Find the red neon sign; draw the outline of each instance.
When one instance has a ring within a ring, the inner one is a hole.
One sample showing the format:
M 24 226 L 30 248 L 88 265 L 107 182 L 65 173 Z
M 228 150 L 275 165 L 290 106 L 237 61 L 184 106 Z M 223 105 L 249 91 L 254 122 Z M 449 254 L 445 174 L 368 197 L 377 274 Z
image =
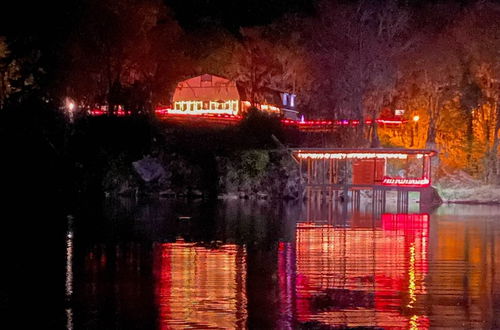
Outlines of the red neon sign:
M 383 180 L 382 185 L 389 186 L 413 187 L 426 187 L 430 185 L 430 179 L 425 177 L 421 178 L 404 178 L 398 177 L 394 178 L 388 177 L 384 177 Z
M 346 120 L 348 119 L 340 120 L 331 121 L 333 120 L 321 120 L 301 121 L 286 119 L 281 122 L 287 125 L 311 126 L 328 126 L 332 125 L 345 126 L 355 126 L 359 125 L 360 121 L 358 120 Z M 377 119 L 375 123 L 386 125 L 399 125 L 403 124 L 407 122 L 407 120 L 401 120 L 397 119 L 391 120 L 381 119 Z M 368 125 L 372 125 L 372 120 L 369 119 L 364 121 Z
M 89 114 L 93 116 L 98 116 L 107 114 L 108 112 L 104 110 L 96 108 L 89 111 Z M 123 116 L 131 114 L 130 113 L 130 111 L 122 110 L 124 109 L 120 109 L 116 111 L 115 110 L 115 114 L 119 116 Z

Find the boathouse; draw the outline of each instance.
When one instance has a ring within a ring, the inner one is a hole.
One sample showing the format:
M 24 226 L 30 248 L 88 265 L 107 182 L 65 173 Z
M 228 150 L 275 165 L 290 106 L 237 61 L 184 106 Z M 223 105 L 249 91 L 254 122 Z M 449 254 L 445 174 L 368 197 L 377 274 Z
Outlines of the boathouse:
M 338 198 L 340 193 L 345 198 L 351 197 L 354 202 L 359 202 L 360 190 L 372 190 L 385 202 L 386 191 L 395 190 L 401 193 L 402 202 L 408 201 L 408 191 L 415 191 L 420 193 L 420 200 L 424 202 L 431 198 L 432 188 L 431 157 L 435 156 L 437 151 L 426 149 L 403 149 L 373 148 L 369 149 L 357 148 L 303 148 L 299 149 L 292 149 L 292 154 L 298 163 L 305 183 L 306 192 L 310 195 L 320 196 L 333 199 Z

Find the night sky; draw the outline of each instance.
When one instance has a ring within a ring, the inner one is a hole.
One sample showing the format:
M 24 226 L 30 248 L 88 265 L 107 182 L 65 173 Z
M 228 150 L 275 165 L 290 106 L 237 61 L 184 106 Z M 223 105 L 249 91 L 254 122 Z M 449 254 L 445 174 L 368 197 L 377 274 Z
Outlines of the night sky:
M 10 48 L 18 54 L 30 53 L 34 49 L 41 50 L 43 55 L 49 62 L 57 61 L 49 66 L 57 65 L 60 49 L 63 49 L 70 38 L 70 34 L 78 25 L 84 5 L 88 0 L 71 0 L 61 1 L 51 0 L 45 1 L 23 0 L 15 1 L 0 1 L 0 36 L 6 36 L 9 41 Z M 251 26 L 268 24 L 288 13 L 299 13 L 305 16 L 313 13 L 315 0 L 164 0 L 167 6 L 172 10 L 174 17 L 186 32 L 200 30 L 213 25 L 226 29 L 237 35 L 241 26 Z
M 269 23 L 286 13 L 295 12 L 308 13 L 312 12 L 315 0 L 165 0 L 166 4 L 173 10 L 176 18 L 183 27 L 188 29 L 202 26 L 208 23 L 218 23 L 228 28 L 233 29 L 239 26 L 247 26 L 265 24 Z M 2 1 L 0 5 L 0 24 L 1 32 L 14 33 L 24 31 L 31 31 L 35 34 L 64 27 L 78 19 L 79 11 L 84 0 L 51 1 L 18 0 L 20 1 Z
M 251 26 L 268 24 L 288 13 L 297 13 L 308 16 L 314 13 L 314 6 L 317 0 L 164 0 L 168 7 L 172 9 L 174 16 L 185 30 L 201 28 L 208 25 L 216 24 L 235 32 L 242 26 Z M 49 42 L 63 36 L 78 20 L 82 6 L 87 0 L 48 1 L 19 0 L 15 1 L 0 1 L 0 35 L 28 35 L 34 38 L 41 38 Z M 407 3 L 413 4 L 435 2 L 435 0 L 408 0 Z M 468 0 L 456 0 L 456 2 L 464 3 Z
M 218 23 L 232 30 L 241 26 L 261 25 L 270 23 L 275 19 L 287 13 L 303 13 L 307 14 L 312 12 L 315 0 L 166 0 L 167 5 L 173 9 L 176 17 L 182 26 L 189 29 L 199 27 L 212 22 Z

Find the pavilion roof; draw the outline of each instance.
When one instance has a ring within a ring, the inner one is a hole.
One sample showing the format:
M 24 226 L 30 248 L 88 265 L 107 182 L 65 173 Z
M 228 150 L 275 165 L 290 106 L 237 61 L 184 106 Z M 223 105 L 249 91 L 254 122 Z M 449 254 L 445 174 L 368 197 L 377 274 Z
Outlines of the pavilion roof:
M 432 156 L 436 155 L 437 151 L 430 149 L 416 149 L 394 148 L 293 148 L 289 149 L 295 154 L 306 153 L 312 153 L 335 154 L 400 154 L 415 155 L 420 154 Z

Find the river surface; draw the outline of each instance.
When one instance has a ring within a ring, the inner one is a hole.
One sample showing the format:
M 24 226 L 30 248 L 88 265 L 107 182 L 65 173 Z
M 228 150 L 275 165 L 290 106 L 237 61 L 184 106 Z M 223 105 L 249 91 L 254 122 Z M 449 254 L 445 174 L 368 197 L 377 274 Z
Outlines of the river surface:
M 336 328 L 413 329 L 441 328 L 458 329 L 500 329 L 500 207 L 463 205 L 443 206 L 431 212 L 412 210 L 408 213 L 374 211 L 368 204 L 359 209 L 318 203 L 270 203 L 265 201 L 191 202 L 160 200 L 145 202 L 120 199 L 106 201 L 98 211 L 70 218 L 67 223 L 64 267 L 57 268 L 65 274 L 64 326 L 68 329 L 328 329 Z

